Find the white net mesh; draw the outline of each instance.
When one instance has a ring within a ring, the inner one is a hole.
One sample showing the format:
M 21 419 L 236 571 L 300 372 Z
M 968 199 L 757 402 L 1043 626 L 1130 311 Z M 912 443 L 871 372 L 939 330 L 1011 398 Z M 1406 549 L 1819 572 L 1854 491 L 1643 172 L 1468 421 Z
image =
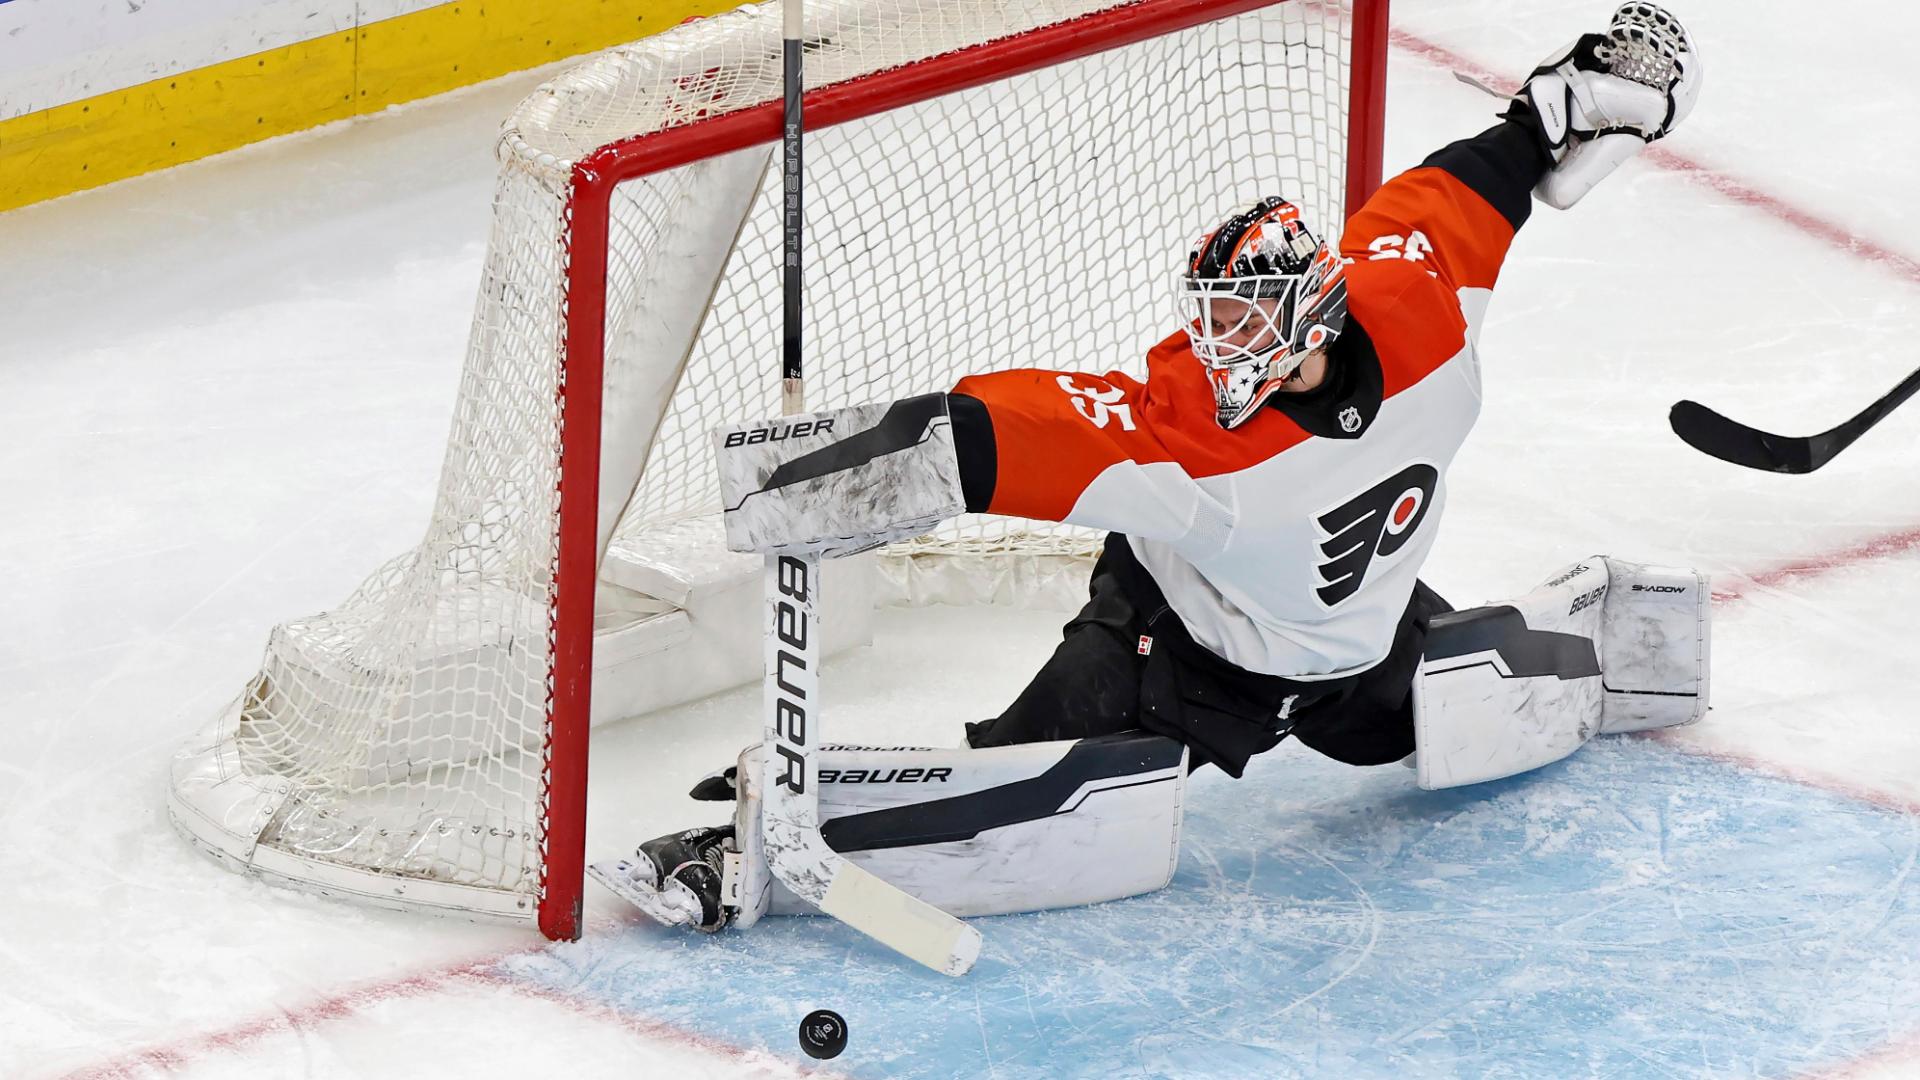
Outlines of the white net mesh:
M 1345 124 L 1341 22 L 1325 9 L 1286 5 L 809 135 L 806 316 L 809 407 L 824 408 L 949 388 L 967 373 L 1018 366 L 1137 370 L 1146 348 L 1169 332 L 1169 281 L 1187 242 L 1231 203 L 1283 191 L 1321 222 L 1339 221 Z M 621 529 L 625 533 L 666 517 L 717 507 L 706 436 L 716 426 L 778 414 L 780 384 L 768 374 L 780 323 L 778 172 L 769 170 Z M 943 529 L 916 546 L 974 551 L 1090 552 L 1099 538 L 1042 523 L 974 518 Z
M 281 876 L 319 878 L 378 899 L 530 915 L 541 886 L 550 690 L 565 337 L 572 164 L 608 143 L 777 100 L 781 88 L 778 4 L 730 12 L 594 58 L 529 97 L 506 126 L 489 251 L 436 506 L 423 544 L 380 569 L 338 609 L 275 628 L 260 675 L 181 759 L 175 771 L 175 819 L 202 840 Z M 1346 3 L 1291 1 L 808 134 L 806 314 L 809 406 L 821 408 L 945 389 L 966 373 L 1020 366 L 1137 370 L 1146 347 L 1170 331 L 1170 274 L 1194 234 L 1234 203 L 1285 193 L 1328 233 L 1341 223 L 1349 62 Z M 779 412 L 779 176 L 764 147 L 700 160 L 623 183 L 613 197 L 608 273 L 601 538 L 618 543 L 716 506 L 707 432 Z M 838 0 L 809 4 L 809 88 L 933 59 L 956 49 L 1076 18 L 1097 27 L 1112 2 Z M 908 548 L 989 558 L 1092 553 L 1099 539 L 1035 522 L 968 519 Z

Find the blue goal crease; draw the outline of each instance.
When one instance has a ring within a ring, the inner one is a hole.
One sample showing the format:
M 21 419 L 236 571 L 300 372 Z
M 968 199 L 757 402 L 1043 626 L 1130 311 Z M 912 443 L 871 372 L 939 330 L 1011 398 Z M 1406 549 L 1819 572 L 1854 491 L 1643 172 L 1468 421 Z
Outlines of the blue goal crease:
M 1566 761 L 1519 779 L 1426 793 L 1398 766 L 1354 770 L 1297 750 L 1266 755 L 1241 782 L 1204 770 L 1190 786 L 1182 861 L 1171 887 L 1149 896 L 1086 908 L 976 920 L 988 943 L 975 972 L 956 981 L 921 969 L 826 918 L 773 918 L 745 931 L 708 937 L 641 924 L 502 963 L 501 973 L 803 1064 L 796 1033 L 801 1016 L 823 1007 L 845 1017 L 850 1038 L 831 1068 L 858 1077 L 1782 1077 L 1867 1053 L 1920 1015 L 1920 886 L 1913 879 L 1920 819 L 1646 742 L 1599 739 Z

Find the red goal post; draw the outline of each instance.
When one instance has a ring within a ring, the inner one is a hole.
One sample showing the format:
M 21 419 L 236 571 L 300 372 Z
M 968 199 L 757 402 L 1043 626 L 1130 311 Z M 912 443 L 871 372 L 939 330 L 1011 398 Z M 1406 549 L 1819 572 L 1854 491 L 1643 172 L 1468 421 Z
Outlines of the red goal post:
M 686 544 L 704 491 L 698 435 L 721 421 L 764 415 L 745 379 L 777 392 L 777 333 L 760 339 L 758 280 L 778 278 L 758 244 L 757 206 L 778 195 L 758 152 L 780 136 L 778 6 L 729 12 L 595 58 L 538 90 L 508 121 L 489 257 L 439 499 L 423 545 L 386 565 L 338 610 L 275 628 L 261 673 L 176 763 L 170 811 L 188 837 L 232 864 L 287 884 L 378 903 L 479 917 L 531 919 L 552 939 L 581 933 L 588 731 L 595 716 L 623 715 L 592 691 L 607 680 L 614 633 L 653 643 L 690 632 L 684 575 L 653 558 L 665 530 Z M 1161 0 L 1057 2 L 1058 17 L 1015 27 L 965 22 L 1005 8 L 966 0 L 847 0 L 809 5 L 809 125 L 810 252 L 823 245 L 843 257 L 809 260 L 810 318 L 833 323 L 814 348 L 859 359 L 809 381 L 873 398 L 947 388 L 921 357 L 981 364 L 965 352 L 1019 314 L 1019 298 L 1053 296 L 1061 276 L 1020 277 L 1031 244 L 1171 275 L 1187 235 L 1249 192 L 1305 185 L 1328 233 L 1380 183 L 1387 0 Z M 991 363 L 1071 366 L 1153 341 L 1141 329 L 1168 320 L 1147 284 L 1113 297 L 1133 323 L 1089 310 L 1054 337 L 993 341 Z M 936 343 L 864 323 L 894 298 L 965 315 Z M 1061 193 L 1097 188 L 1118 193 L 1080 219 Z M 1025 541 L 997 533 L 967 550 L 1017 551 Z M 1113 230 L 1120 247 L 1075 247 L 1096 230 Z M 864 200 L 871 216 L 838 220 L 834 205 Z M 1105 335 L 1088 357 L 1062 345 Z M 875 381 L 882 360 L 911 370 Z

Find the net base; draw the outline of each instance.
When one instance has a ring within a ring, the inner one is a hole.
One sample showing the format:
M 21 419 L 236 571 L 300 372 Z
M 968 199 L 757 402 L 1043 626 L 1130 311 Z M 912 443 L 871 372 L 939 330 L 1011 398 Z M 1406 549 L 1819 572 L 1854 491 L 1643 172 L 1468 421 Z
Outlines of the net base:
M 174 758 L 168 804 L 169 817 L 179 834 L 228 869 L 302 892 L 378 906 L 483 921 L 526 923 L 536 918 L 534 891 L 514 891 L 445 881 L 342 859 L 346 850 L 370 841 L 390 852 L 383 864 L 435 866 L 471 839 L 474 827 L 446 820 L 428 811 L 409 820 L 373 809 L 338 806 L 326 811 L 307 802 L 290 779 L 247 768 L 239 752 L 244 695 Z M 306 850 L 286 842 L 290 823 L 330 817 L 355 823 L 305 838 Z M 480 832 L 499 828 L 476 823 Z

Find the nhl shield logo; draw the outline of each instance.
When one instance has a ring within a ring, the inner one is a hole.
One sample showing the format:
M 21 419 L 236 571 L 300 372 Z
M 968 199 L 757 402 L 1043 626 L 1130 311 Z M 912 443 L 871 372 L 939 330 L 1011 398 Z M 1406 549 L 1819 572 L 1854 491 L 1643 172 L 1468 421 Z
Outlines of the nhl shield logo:
M 1338 414 L 1338 421 L 1342 430 L 1348 433 L 1352 433 L 1358 430 L 1363 424 L 1363 419 L 1357 407 L 1348 406 Z

